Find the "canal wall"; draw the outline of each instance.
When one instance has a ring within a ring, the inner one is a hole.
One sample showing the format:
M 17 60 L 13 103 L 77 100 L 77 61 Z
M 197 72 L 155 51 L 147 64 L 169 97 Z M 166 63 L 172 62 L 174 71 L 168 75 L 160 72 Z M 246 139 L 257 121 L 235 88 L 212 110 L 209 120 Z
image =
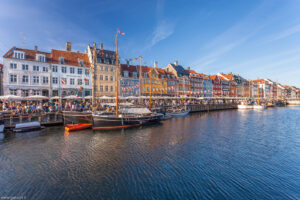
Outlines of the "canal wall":
M 237 104 L 196 104 L 194 105 L 190 105 L 186 106 L 192 111 L 189 112 L 204 112 L 213 111 L 224 110 L 233 109 L 237 109 Z

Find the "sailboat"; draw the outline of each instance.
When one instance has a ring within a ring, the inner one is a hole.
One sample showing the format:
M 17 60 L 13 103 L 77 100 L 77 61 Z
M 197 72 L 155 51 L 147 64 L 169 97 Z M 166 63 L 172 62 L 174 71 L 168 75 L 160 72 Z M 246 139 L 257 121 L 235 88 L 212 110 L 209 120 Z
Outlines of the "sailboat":
M 258 99 L 257 104 L 253 105 L 253 109 L 262 110 L 266 108 L 266 105 L 262 104 L 261 105 L 259 99 L 260 95 L 259 88 L 259 82 L 257 85 L 258 97 Z
M 125 107 L 120 110 L 119 109 L 119 66 L 118 43 L 118 33 L 123 35 L 119 30 L 116 34 L 116 68 L 115 73 L 116 71 L 116 98 L 115 109 L 115 113 L 111 112 L 93 112 L 92 117 L 93 115 L 93 130 L 113 130 L 129 128 L 141 126 L 159 122 L 162 119 L 163 115 L 158 113 L 152 113 L 149 109 L 141 107 Z
M 241 103 L 237 105 L 238 109 L 247 109 L 245 110 L 249 109 L 253 109 L 253 105 L 249 104 L 248 103 L 246 99 L 245 101 L 239 102 Z M 245 93 L 244 90 L 244 83 L 242 83 L 242 88 L 243 94 Z M 249 95 L 250 93 L 250 88 L 249 90 Z M 245 95 L 241 95 L 243 96 Z

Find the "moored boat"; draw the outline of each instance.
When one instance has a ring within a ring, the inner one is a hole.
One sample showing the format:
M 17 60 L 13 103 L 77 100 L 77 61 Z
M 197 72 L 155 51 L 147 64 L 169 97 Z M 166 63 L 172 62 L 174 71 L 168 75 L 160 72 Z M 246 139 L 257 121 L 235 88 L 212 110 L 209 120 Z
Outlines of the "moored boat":
M 92 112 L 86 111 L 82 112 L 76 111 L 63 111 L 64 124 L 92 124 Z
M 253 109 L 254 109 L 260 110 L 261 108 L 261 110 L 266 108 L 266 105 L 253 105 Z
M 177 117 L 184 116 L 188 115 L 190 111 L 190 109 L 176 109 L 174 110 L 170 110 L 165 113 L 165 116 Z
M 67 124 L 65 127 L 65 131 L 69 131 L 67 132 L 81 130 L 87 129 L 92 127 L 92 124 L 90 123 L 88 124 Z

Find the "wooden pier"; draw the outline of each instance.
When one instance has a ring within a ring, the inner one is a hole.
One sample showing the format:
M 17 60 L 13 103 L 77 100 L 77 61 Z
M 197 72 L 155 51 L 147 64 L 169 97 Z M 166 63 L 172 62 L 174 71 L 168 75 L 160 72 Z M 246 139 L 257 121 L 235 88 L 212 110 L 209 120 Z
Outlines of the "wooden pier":
M 3 122 L 0 124 L 4 124 L 5 129 L 9 129 L 14 128 L 16 124 L 21 123 L 38 121 L 41 125 L 46 126 L 62 125 L 63 124 L 63 120 L 62 113 L 60 112 L 50 112 L 50 113 L 30 114 L 22 115 L 16 114 L 18 115 L 13 115 L 9 113 L 1 113 L 0 121 Z

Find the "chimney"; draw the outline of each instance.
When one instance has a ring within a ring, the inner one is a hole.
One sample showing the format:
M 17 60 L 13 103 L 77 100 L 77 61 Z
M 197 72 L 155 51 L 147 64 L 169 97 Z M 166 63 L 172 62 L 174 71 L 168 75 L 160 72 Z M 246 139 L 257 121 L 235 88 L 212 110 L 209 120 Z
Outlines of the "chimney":
M 127 65 L 131 64 L 130 63 L 129 60 L 126 60 Z
M 96 46 L 96 43 L 94 41 L 93 43 L 93 47 L 95 50 Z
M 66 51 L 71 52 L 71 42 L 66 42 Z
M 154 63 L 154 67 L 157 68 L 158 68 L 158 62 L 156 60 Z
M 178 66 L 178 62 L 177 59 L 174 63 L 175 66 Z
M 100 49 L 103 50 L 103 43 L 100 44 Z
M 38 51 L 38 46 L 34 46 L 34 50 L 37 51 Z
M 190 67 L 188 65 L 187 70 L 190 70 Z

